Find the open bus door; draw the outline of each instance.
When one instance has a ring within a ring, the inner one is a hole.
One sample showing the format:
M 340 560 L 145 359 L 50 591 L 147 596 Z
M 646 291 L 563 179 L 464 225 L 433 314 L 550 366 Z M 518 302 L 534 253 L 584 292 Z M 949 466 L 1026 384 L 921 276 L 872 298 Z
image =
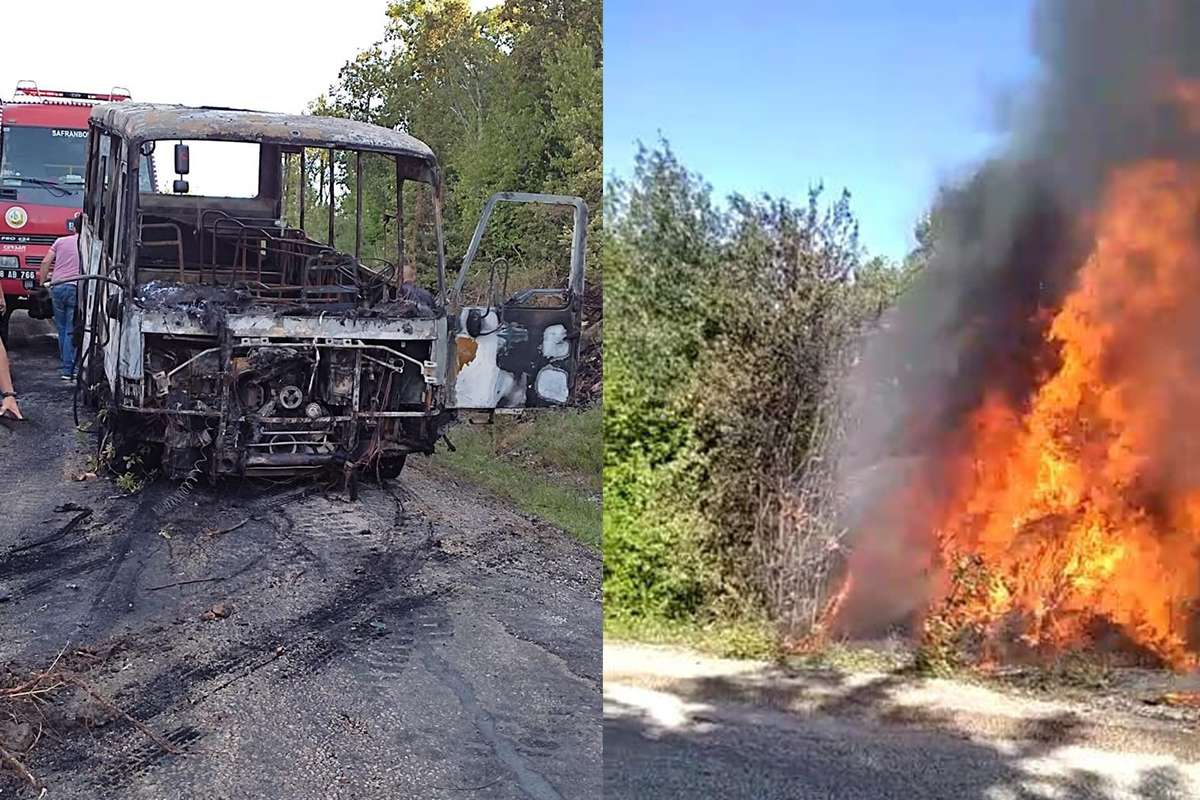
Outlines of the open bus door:
M 465 410 L 516 409 L 567 405 L 573 396 L 582 320 L 587 220 L 587 208 L 583 198 L 557 195 L 507 192 L 494 194 L 484 206 L 452 292 L 450 311 L 457 323 L 454 345 L 454 407 Z M 571 239 L 570 270 L 565 286 L 524 289 L 503 300 L 495 296 L 494 270 L 488 292 L 487 305 L 464 305 L 463 289 L 495 207 L 501 202 L 568 206 L 573 208 L 573 231 Z

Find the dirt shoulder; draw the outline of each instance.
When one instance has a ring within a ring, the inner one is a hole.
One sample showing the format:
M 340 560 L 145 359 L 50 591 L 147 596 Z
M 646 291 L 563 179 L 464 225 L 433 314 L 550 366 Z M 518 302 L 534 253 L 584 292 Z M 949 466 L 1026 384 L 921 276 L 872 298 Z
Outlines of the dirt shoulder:
M 852 780 L 857 764 L 844 763 L 845 796 L 999 797 L 1020 789 L 1027 798 L 1054 797 L 1191 797 L 1200 787 L 1200 754 L 1194 717 L 1166 718 L 1113 707 L 1111 702 L 1088 704 L 1072 700 L 1035 697 L 956 680 L 923 678 L 900 672 L 791 669 L 766 662 L 720 659 L 673 647 L 606 642 L 604 659 L 606 755 L 624 752 L 640 762 L 639 747 L 646 749 L 644 774 L 616 775 L 606 767 L 606 786 L 614 798 L 688 787 L 702 790 L 660 766 L 683 753 L 717 753 L 734 741 L 746 749 L 751 770 L 760 758 L 794 759 L 796 770 L 820 753 L 826 741 L 835 751 L 824 755 L 833 771 L 848 757 L 834 743 L 853 745 L 862 757 L 892 763 L 891 772 L 862 774 L 860 785 Z M 721 788 L 729 797 L 754 796 L 763 789 L 750 781 Z M 814 789 L 820 781 L 781 777 L 783 787 Z M 1083 779 L 1092 783 L 1086 791 L 1064 792 L 1062 786 L 1080 786 Z M 1058 788 L 1044 791 L 1028 789 L 1039 781 Z M 1138 793 L 1156 781 L 1167 789 Z M 940 774 L 953 764 L 954 776 Z M 778 767 L 763 764 L 764 775 Z M 930 772 L 924 764 L 941 764 Z
M 495 494 L 499 498 L 530 515 L 551 522 L 585 543 L 598 548 L 601 538 L 602 409 L 598 404 L 586 408 L 540 409 L 517 415 L 497 415 L 491 425 L 474 425 L 464 421 L 448 432 L 455 450 L 444 449 L 427 461 L 432 469 L 462 478 Z
M 821 714 L 882 724 L 905 725 L 947 730 L 961 735 L 1013 740 L 1033 738 L 1176 755 L 1183 760 L 1200 760 L 1200 739 L 1196 735 L 1198 721 L 1194 713 L 1180 719 L 1116 708 L 1109 699 L 1094 705 L 1071 700 L 1040 698 L 957 680 L 921 677 L 898 672 L 886 672 L 788 669 L 768 662 L 720 659 L 672 647 L 606 643 L 604 669 L 605 682 L 667 692 L 691 702 L 748 706 L 795 714 Z

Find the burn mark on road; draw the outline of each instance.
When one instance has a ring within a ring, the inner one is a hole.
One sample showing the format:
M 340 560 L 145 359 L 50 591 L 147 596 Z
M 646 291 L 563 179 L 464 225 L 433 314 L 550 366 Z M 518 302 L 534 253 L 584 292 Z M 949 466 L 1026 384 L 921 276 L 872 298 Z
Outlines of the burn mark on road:
M 562 800 L 562 796 L 540 772 L 536 771 L 512 743 L 500 733 L 492 715 L 479 701 L 472 686 L 454 666 L 436 653 L 433 649 L 426 645 L 421 648 L 422 662 L 425 668 L 453 692 L 483 738 L 491 747 L 495 756 L 512 774 L 518 785 L 525 794 L 534 800 Z

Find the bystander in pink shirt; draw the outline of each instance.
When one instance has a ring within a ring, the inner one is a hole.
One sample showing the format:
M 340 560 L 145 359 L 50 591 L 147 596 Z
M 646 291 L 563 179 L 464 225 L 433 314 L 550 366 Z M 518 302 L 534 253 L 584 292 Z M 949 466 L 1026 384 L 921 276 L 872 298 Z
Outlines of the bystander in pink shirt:
M 56 282 L 76 277 L 80 274 L 80 267 L 78 249 L 78 235 L 74 234 L 58 239 L 51 245 L 51 249 L 54 253 L 53 269 L 51 279 Z

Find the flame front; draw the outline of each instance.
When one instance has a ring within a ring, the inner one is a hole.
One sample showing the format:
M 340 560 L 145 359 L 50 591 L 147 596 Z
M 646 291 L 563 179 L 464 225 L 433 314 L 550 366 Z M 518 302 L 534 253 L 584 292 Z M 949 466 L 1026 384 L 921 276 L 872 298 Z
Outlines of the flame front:
M 1098 625 L 1177 667 L 1193 663 L 1197 643 L 1191 634 L 1200 597 L 1200 312 L 1200 167 L 1164 160 L 1133 164 L 1113 173 L 1091 226 L 1091 245 L 1076 282 L 1048 326 L 1047 345 L 1059 358 L 1019 409 L 999 391 L 990 393 L 974 413 L 960 453 L 945 464 L 950 497 L 932 520 L 941 563 L 949 565 L 966 556 L 976 557 L 996 582 L 967 611 L 989 639 L 1016 638 L 1031 646 L 1057 648 L 1092 644 Z

